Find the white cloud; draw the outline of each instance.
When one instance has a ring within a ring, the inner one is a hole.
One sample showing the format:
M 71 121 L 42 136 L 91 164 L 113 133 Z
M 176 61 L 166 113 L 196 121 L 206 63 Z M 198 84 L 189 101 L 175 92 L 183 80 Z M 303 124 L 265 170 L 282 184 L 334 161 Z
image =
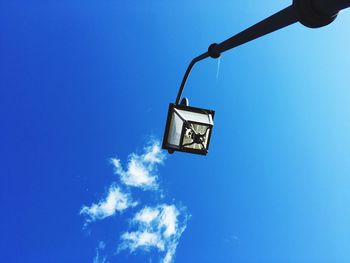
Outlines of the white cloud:
M 153 190 L 151 200 L 143 200 L 147 202 L 166 198 L 165 197 L 158 181 L 159 177 L 157 173 L 158 165 L 163 163 L 165 156 L 161 151 L 160 144 L 158 141 L 151 141 L 144 149 L 142 154 L 133 153 L 129 155 L 127 162 L 124 169 L 119 159 L 113 158 L 110 160 L 113 166 L 115 174 L 119 175 L 120 183 L 112 183 L 105 197 L 90 206 L 83 206 L 79 212 L 86 217 L 85 226 L 91 222 L 113 216 L 118 212 L 120 213 L 129 208 L 135 207 L 138 203 L 133 201 L 131 195 L 137 194 L 138 200 L 142 201 L 143 196 L 150 192 L 133 191 L 137 188 L 144 190 Z M 160 204 L 155 206 L 145 206 L 135 214 L 130 221 L 129 229 L 124 230 L 120 237 L 121 242 L 118 247 L 118 253 L 124 250 L 134 254 L 138 251 L 155 252 L 159 255 L 161 263 L 169 263 L 173 262 L 177 246 L 181 236 L 186 227 L 189 216 L 183 207 L 177 207 L 172 204 Z M 105 244 L 101 241 L 99 245 L 96 249 L 96 254 L 93 263 L 107 263 L 107 257 L 103 255 Z M 132 213 L 136 211 L 130 209 Z
M 176 249 L 178 242 L 174 242 L 170 244 L 166 253 L 163 259 L 163 263 L 169 263 L 173 262 L 174 254 L 175 256 Z
M 86 215 L 89 218 L 85 221 L 89 222 L 94 221 L 100 219 L 100 220 L 114 215 L 117 211 L 121 212 L 130 207 L 137 205 L 137 202 L 132 202 L 131 198 L 128 194 L 123 192 L 118 186 L 112 185 L 109 189 L 108 195 L 102 200 L 98 204 L 93 204 L 89 207 L 90 206 L 83 206 L 81 210 L 80 209 L 80 214 Z
M 133 221 L 140 222 L 148 224 L 150 223 L 158 217 L 159 213 L 160 213 L 158 209 L 154 209 L 149 207 L 146 207 L 143 209 L 138 213 L 136 215 Z
M 96 249 L 96 255 L 93 260 L 93 263 L 107 263 L 107 261 L 106 257 L 104 257 L 100 255 L 100 251 L 104 250 L 105 246 L 105 243 L 102 241 L 100 241 L 98 247 Z
M 138 155 L 134 153 L 129 156 L 129 158 L 126 171 L 122 168 L 120 160 L 116 158 L 111 158 L 111 163 L 113 164 L 115 173 L 119 175 L 121 179 L 121 182 L 128 186 L 136 187 L 140 188 L 144 190 L 154 190 L 158 188 L 158 181 L 157 183 L 158 176 L 156 173 L 157 165 L 162 163 L 166 156 L 161 152 L 160 145 L 158 141 L 154 141 L 151 145 L 147 146 L 144 150 L 144 154 Z
M 182 234 L 186 227 L 188 216 L 184 209 L 182 215 L 174 205 L 163 204 L 156 207 L 145 207 L 137 213 L 131 222 L 131 226 L 136 226 L 137 230 L 130 232 L 126 232 L 121 236 L 122 242 L 119 247 L 119 251 L 128 249 L 130 252 L 134 252 L 138 249 L 146 251 L 153 249 L 157 250 L 163 254 L 162 263 L 168 263 L 172 262 L 176 249 L 177 245 Z
M 153 142 L 153 144 L 145 148 L 146 153 L 143 155 L 143 159 L 147 162 L 151 163 L 152 164 L 158 164 L 162 163 L 165 157 L 160 148 L 159 142 Z
M 160 226 L 164 227 L 165 228 L 164 235 L 167 238 L 176 233 L 177 225 L 177 220 L 178 212 L 175 206 L 164 206 L 163 209 L 160 220 Z
M 151 248 L 154 247 L 158 248 L 158 250 L 163 251 L 164 249 L 164 243 L 163 241 L 157 233 L 149 232 L 147 230 L 143 231 L 129 232 L 124 233 L 121 237 L 123 240 L 123 244 L 122 242 L 121 247 L 124 249 L 128 248 L 133 253 L 136 249 L 141 248 L 147 251 Z

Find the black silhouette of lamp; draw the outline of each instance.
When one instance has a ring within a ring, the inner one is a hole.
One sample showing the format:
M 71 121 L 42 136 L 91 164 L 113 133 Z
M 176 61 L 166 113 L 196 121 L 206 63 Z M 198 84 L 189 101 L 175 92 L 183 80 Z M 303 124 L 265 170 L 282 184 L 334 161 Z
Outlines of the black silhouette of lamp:
M 192 111 L 212 112 L 211 119 L 214 115 L 214 111 L 210 111 L 202 109 L 190 107 L 186 103 L 187 99 L 181 106 L 179 103 L 186 81 L 191 70 L 195 63 L 208 57 L 215 58 L 219 58 L 221 53 L 278 30 L 298 22 L 307 27 L 312 28 L 319 28 L 327 25 L 333 22 L 336 18 L 341 10 L 350 7 L 350 0 L 293 0 L 293 3 L 288 7 L 282 10 L 228 39 L 220 43 L 214 43 L 209 46 L 208 51 L 193 59 L 190 63 L 186 71 L 180 86 L 176 99 L 175 104 L 170 104 L 163 143 L 163 148 L 168 150 L 171 154 L 175 151 L 181 151 L 202 154 L 206 154 L 208 149 L 210 136 L 213 124 L 211 124 L 210 132 L 208 138 L 208 143 L 203 146 L 199 143 L 196 143 L 202 135 L 198 137 L 195 136 L 191 139 L 197 141 L 190 145 L 185 141 L 185 131 L 182 130 L 180 141 L 172 139 L 174 135 L 171 128 L 173 118 L 175 119 L 180 107 L 185 111 Z M 191 129 L 187 128 L 186 124 L 183 124 L 184 129 Z M 187 120 L 182 123 L 189 123 L 191 120 Z M 195 134 L 201 134 L 200 132 L 195 133 L 195 129 L 192 129 Z

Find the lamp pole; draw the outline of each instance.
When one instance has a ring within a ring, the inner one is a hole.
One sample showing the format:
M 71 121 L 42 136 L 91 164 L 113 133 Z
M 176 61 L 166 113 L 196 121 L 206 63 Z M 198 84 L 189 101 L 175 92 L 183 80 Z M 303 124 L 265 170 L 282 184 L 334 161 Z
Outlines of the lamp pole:
M 344 9 L 350 7 L 350 0 L 293 0 L 293 3 L 288 7 L 280 11 L 243 31 L 220 43 L 214 43 L 209 46 L 208 51 L 194 58 L 190 63 L 185 73 L 178 92 L 175 104 L 178 105 L 187 79 L 190 72 L 195 63 L 208 57 L 215 58 L 220 57 L 221 53 L 273 32 L 298 22 L 309 28 L 317 28 L 325 26 L 329 24 L 335 20 L 339 12 Z

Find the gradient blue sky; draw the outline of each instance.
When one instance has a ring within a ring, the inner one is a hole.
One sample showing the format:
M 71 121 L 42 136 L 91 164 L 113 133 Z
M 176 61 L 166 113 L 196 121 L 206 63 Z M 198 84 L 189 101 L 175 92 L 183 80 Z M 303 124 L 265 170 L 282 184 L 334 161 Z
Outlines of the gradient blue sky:
M 189 61 L 206 50 L 209 43 L 221 41 L 289 5 L 291 1 L 224 1 L 192 0 L 121 1 L 72 0 L 26 1 L 13 0 L 0 2 L 0 199 L 1 205 L 0 228 L 0 262 L 93 262 L 99 242 L 104 240 L 109 262 L 146 262 L 153 257 L 153 253 L 116 253 L 120 233 L 126 229 L 131 214 L 122 213 L 83 229 L 84 219 L 79 213 L 81 207 L 100 200 L 116 177 L 108 158 L 118 156 L 124 163 L 132 152 L 140 153 L 150 138 L 162 138 L 168 104 L 174 101 L 181 79 Z M 205 157 L 178 153 L 168 157 L 159 169 L 162 186 L 169 201 L 186 206 L 191 217 L 177 247 L 175 262 L 323 262 L 350 263 L 350 100 L 349 69 L 350 11 L 344 11 L 334 23 L 322 29 L 312 30 L 297 24 L 223 54 L 217 79 L 217 60 L 206 59 L 195 67 L 188 81 L 184 95 L 189 97 L 191 105 L 216 110 L 215 122 L 209 155 Z

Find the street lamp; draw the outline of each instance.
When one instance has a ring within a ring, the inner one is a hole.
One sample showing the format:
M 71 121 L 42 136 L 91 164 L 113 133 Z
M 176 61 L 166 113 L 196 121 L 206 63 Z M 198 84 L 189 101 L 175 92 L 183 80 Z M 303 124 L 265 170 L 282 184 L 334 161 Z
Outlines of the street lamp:
M 185 97 L 179 105 L 171 103 L 169 107 L 165 131 L 162 148 L 167 149 L 169 153 L 173 153 L 175 151 L 179 151 L 204 155 L 208 153 L 211 134 L 213 125 L 214 111 L 205 109 L 188 106 L 188 101 Z
M 293 3 L 288 7 L 282 10 L 254 25 L 226 40 L 220 43 L 214 43 L 209 46 L 208 51 L 193 59 L 190 63 L 186 71 L 180 86 L 176 99 L 175 104 L 171 104 L 169 110 L 167 123 L 164 136 L 163 148 L 168 150 L 171 154 L 174 151 L 189 151 L 184 149 L 184 145 L 179 145 L 184 142 L 180 141 L 176 147 L 170 146 L 169 141 L 171 129 L 169 129 L 173 114 L 176 114 L 176 107 L 179 107 L 179 103 L 186 81 L 191 70 L 195 63 L 208 57 L 215 58 L 220 57 L 221 53 L 278 30 L 298 22 L 309 28 L 319 28 L 328 25 L 334 21 L 341 10 L 350 7 L 350 0 L 293 0 Z M 193 151 L 193 149 L 189 152 L 204 154 L 200 151 Z M 211 133 L 212 126 L 211 125 L 210 132 Z M 208 145 L 202 148 L 207 148 Z

